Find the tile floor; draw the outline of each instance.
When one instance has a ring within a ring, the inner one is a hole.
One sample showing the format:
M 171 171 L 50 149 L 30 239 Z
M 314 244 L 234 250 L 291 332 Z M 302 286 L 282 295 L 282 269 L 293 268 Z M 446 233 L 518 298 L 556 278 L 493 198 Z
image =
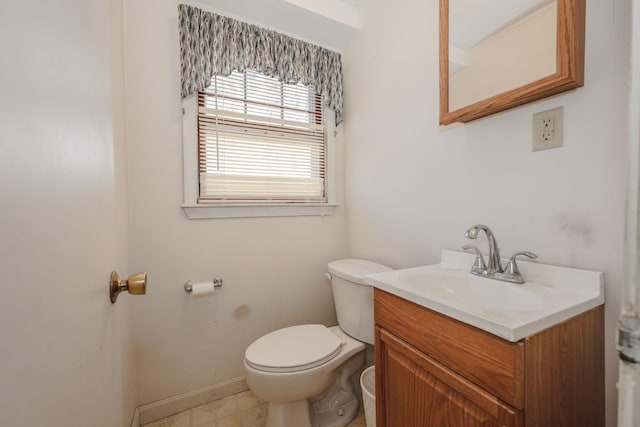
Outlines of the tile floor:
M 266 426 L 268 403 L 257 398 L 253 392 L 249 390 L 192 409 L 145 425 L 143 427 L 262 427 Z M 346 427 L 367 427 L 362 409 L 358 416 Z

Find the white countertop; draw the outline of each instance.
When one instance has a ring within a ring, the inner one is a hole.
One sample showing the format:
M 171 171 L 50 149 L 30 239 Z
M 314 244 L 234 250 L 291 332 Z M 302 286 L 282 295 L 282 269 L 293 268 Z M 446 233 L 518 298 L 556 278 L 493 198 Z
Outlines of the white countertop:
M 603 273 L 522 261 L 517 262 L 526 284 L 514 284 L 470 275 L 469 271 L 475 259 L 475 255 L 443 249 L 440 263 L 431 265 L 368 275 L 366 281 L 375 287 L 513 342 L 518 341 L 604 303 Z

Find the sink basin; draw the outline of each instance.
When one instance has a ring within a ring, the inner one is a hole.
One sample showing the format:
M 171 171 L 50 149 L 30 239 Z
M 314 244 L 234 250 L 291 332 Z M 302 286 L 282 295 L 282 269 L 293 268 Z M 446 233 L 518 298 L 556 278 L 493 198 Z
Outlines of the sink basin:
M 461 270 L 430 270 L 424 271 L 407 272 L 403 278 L 409 284 L 410 288 L 420 293 L 427 293 L 433 297 L 441 300 L 454 299 L 463 305 L 474 306 L 485 310 L 510 311 L 532 311 L 544 309 L 544 300 L 540 295 L 530 289 L 523 288 L 516 285 L 505 286 L 507 283 L 470 275 Z
M 519 266 L 526 283 L 520 285 L 469 275 L 469 269 L 475 259 L 475 255 L 443 250 L 440 264 L 386 272 L 368 276 L 366 280 L 375 287 L 494 334 L 510 341 L 515 342 L 604 303 L 603 274 L 599 272 L 581 270 L 521 261 Z

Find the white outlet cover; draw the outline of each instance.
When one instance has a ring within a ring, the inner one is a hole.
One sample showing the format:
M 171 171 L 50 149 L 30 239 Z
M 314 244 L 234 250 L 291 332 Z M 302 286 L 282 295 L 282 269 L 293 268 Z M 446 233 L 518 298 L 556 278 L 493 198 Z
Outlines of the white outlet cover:
M 537 151 L 555 148 L 563 147 L 563 107 L 556 108 L 533 114 L 532 150 Z

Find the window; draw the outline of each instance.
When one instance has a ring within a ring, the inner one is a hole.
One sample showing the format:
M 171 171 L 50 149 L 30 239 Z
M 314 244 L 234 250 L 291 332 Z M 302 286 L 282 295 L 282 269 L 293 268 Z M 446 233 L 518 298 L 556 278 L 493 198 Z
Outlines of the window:
M 326 154 L 327 150 L 321 98 L 312 88 L 301 85 L 284 84 L 276 79 L 247 69 L 246 73 L 234 72 L 227 77 L 213 76 L 210 87 L 198 93 L 198 135 L 199 203 L 251 204 L 256 203 L 323 203 L 327 202 L 326 189 Z
M 187 5 L 179 5 L 180 73 L 180 94 L 183 110 L 184 210 L 190 218 L 267 216 L 331 215 L 336 209 L 336 147 L 341 138 L 335 128 L 343 122 L 342 57 L 340 53 L 278 33 Z M 247 66 L 266 69 L 275 79 L 250 71 L 212 80 L 212 75 L 218 75 L 227 70 L 243 69 Z M 295 88 L 280 84 L 278 80 L 289 81 L 303 80 L 323 94 L 322 102 L 313 92 L 301 86 Z M 330 108 L 334 114 L 321 115 L 324 107 Z M 246 46 L 256 47 L 248 52 Z

